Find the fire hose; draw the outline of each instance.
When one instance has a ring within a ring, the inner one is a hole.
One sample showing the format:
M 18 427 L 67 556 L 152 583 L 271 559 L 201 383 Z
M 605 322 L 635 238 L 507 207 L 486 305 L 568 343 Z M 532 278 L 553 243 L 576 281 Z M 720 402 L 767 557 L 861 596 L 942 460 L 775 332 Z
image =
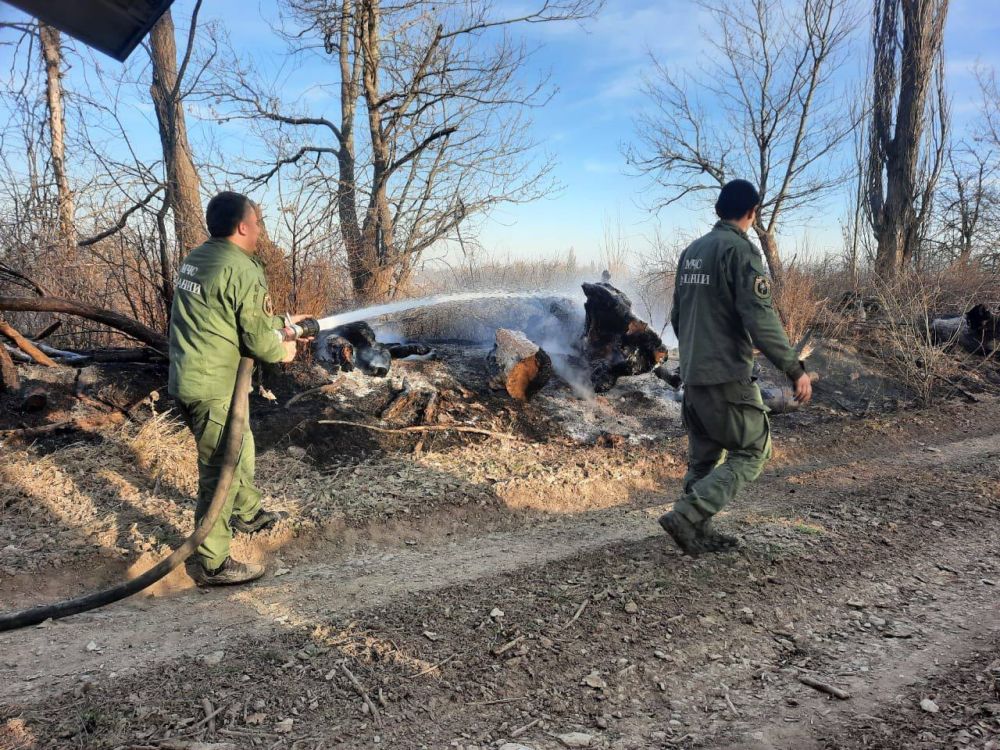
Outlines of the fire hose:
M 48 619 L 56 619 L 95 609 L 131 596 L 160 580 L 182 563 L 201 545 L 220 516 L 232 483 L 243 440 L 244 426 L 248 417 L 253 359 L 242 358 L 239 364 L 227 421 L 223 434 L 226 435 L 220 478 L 208 509 L 195 530 L 182 544 L 167 557 L 137 577 L 107 589 L 64 601 L 14 612 L 0 614 L 0 632 L 36 625 Z

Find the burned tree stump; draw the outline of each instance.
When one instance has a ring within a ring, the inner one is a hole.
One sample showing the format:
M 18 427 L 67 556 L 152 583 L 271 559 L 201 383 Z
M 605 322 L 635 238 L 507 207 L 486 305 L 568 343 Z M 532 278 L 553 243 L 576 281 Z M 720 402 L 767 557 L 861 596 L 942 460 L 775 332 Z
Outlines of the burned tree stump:
M 548 354 L 521 332 L 504 329 L 498 329 L 496 333 L 495 344 L 487 359 L 487 365 L 491 375 L 490 386 L 497 390 L 505 389 L 510 396 L 521 401 L 527 401 L 539 391 L 548 381 L 552 373 L 552 363 Z
M 596 392 L 602 393 L 611 389 L 620 377 L 645 374 L 666 361 L 667 350 L 659 336 L 645 322 L 633 314 L 631 301 L 625 293 L 606 282 L 596 283 L 584 283 L 582 287 L 587 300 L 585 304 L 585 326 L 584 339 L 587 357 L 591 367 L 591 381 Z

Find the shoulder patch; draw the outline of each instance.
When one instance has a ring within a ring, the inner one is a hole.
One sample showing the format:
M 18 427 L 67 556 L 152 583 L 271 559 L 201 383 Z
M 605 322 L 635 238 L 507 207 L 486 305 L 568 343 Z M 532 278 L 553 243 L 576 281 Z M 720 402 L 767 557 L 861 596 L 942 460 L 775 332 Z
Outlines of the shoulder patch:
M 761 299 L 770 299 L 771 295 L 771 282 L 764 276 L 758 274 L 755 278 L 753 286 L 756 296 Z
M 272 299 L 270 293 L 265 293 L 263 300 L 262 307 L 265 314 L 270 317 L 274 315 L 274 309 Z

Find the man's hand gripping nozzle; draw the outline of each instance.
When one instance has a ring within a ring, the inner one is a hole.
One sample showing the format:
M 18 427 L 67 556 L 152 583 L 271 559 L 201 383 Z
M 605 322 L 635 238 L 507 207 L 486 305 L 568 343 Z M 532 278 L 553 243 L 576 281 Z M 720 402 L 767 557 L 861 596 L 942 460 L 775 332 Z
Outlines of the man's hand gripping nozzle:
M 284 327 L 279 331 L 282 337 L 283 341 L 294 341 L 298 339 L 308 339 L 316 337 L 320 332 L 320 327 L 318 321 L 314 318 L 304 318 L 294 323 L 291 314 L 287 313 L 284 316 Z

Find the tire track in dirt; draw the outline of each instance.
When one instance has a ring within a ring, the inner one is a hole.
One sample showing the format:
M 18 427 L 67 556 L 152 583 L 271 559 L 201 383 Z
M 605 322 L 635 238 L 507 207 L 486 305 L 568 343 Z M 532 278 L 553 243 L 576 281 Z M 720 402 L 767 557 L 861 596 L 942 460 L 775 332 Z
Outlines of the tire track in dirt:
M 175 658 L 226 648 L 247 634 L 281 633 L 310 626 L 322 618 L 380 606 L 418 592 L 430 591 L 569 559 L 604 548 L 662 536 L 654 518 L 666 505 L 635 509 L 618 509 L 553 521 L 517 532 L 496 533 L 427 548 L 373 553 L 330 564 L 305 564 L 253 587 L 229 591 L 191 592 L 183 596 L 132 602 L 36 628 L 0 636 L 0 700 L 25 701 L 71 689 L 84 674 L 97 681 Z M 873 473 L 901 467 L 926 467 L 941 462 L 974 460 L 997 450 L 998 435 L 992 434 L 905 453 L 889 459 L 883 457 L 846 463 L 840 468 L 862 467 Z M 759 482 L 737 508 L 739 515 L 786 511 L 767 498 L 787 491 L 789 474 Z

